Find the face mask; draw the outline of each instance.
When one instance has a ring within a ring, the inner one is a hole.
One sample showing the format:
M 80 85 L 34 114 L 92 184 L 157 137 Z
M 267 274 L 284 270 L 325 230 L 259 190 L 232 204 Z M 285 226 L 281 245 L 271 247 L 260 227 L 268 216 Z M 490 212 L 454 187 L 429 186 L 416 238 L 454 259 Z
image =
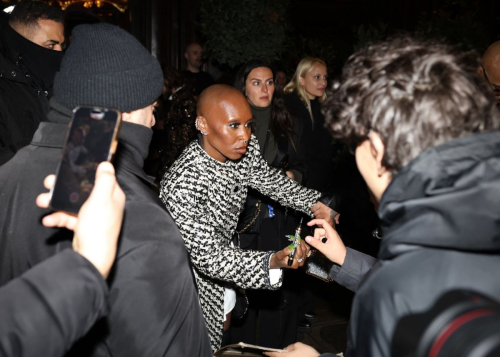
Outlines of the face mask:
M 47 49 L 30 41 L 19 34 L 8 25 L 4 26 L 4 39 L 6 40 L 8 47 L 12 50 L 20 53 L 23 63 L 44 89 L 50 92 L 54 81 L 55 74 L 59 69 L 64 52 Z

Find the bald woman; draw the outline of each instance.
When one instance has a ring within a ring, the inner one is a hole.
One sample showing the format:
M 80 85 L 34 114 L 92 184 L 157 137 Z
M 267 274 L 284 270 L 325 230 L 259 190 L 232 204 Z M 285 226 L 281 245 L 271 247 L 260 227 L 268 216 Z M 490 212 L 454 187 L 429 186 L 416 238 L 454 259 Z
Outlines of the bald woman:
M 198 103 L 196 126 L 201 134 L 199 139 L 191 143 L 166 173 L 161 183 L 160 197 L 170 212 L 180 230 L 192 263 L 199 291 L 200 299 L 213 350 L 220 348 L 226 316 L 234 306 L 235 295 L 231 285 L 246 289 L 279 289 L 282 279 L 281 268 L 297 268 L 303 265 L 310 248 L 304 243 L 299 246 L 292 267 L 287 266 L 289 251 L 286 247 L 278 252 L 266 252 L 243 250 L 231 246 L 232 238 L 247 195 L 247 188 L 252 187 L 281 204 L 311 215 L 326 218 L 332 217 L 337 213 L 318 201 L 321 196 L 319 192 L 303 187 L 266 163 L 261 156 L 257 139 L 251 135 L 252 114 L 246 98 L 237 90 L 227 85 L 213 85 L 203 92 Z

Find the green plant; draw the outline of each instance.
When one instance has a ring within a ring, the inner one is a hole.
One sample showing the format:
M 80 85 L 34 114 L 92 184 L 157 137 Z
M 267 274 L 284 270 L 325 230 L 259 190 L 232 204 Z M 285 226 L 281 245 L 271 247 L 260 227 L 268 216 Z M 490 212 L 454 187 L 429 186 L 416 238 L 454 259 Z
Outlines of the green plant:
M 200 0 L 201 31 L 207 40 L 208 54 L 220 64 L 233 68 L 251 59 L 259 58 L 269 62 L 275 62 L 281 58 L 283 43 L 286 38 L 286 14 L 290 0 Z

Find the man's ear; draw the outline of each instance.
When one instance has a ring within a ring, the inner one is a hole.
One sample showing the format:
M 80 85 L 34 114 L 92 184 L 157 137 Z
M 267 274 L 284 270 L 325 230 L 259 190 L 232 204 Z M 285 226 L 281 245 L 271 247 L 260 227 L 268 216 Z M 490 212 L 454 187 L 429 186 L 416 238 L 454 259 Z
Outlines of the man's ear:
M 185 52 L 184 56 L 187 61 L 188 58 L 188 54 L 189 53 Z
M 481 77 L 484 77 L 484 71 L 482 66 L 479 66 L 477 72 Z
M 383 175 L 388 169 L 382 164 L 382 160 L 384 156 L 385 152 L 385 146 L 380 136 L 377 132 L 371 131 L 368 135 L 371 145 L 371 152 L 373 156 L 376 161 L 377 167 L 377 173 L 379 177 Z

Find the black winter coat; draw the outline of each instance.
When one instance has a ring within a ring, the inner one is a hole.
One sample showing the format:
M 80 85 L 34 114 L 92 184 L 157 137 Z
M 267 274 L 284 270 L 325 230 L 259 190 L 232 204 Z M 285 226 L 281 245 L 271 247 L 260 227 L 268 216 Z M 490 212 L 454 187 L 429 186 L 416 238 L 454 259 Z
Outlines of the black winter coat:
M 97 319 L 103 316 L 108 310 L 106 301 L 108 290 L 106 283 L 100 274 L 90 262 L 79 254 L 68 249 L 50 258 L 34 267 L 19 277 L 0 288 L 0 356 L 11 357 L 21 356 L 25 357 L 46 356 L 56 357 L 61 356 L 71 347 L 74 342 L 88 332 Z
M 22 54 L 8 47 L 5 38 L 8 34 L 16 36 L 8 24 L 4 14 L 0 14 L 0 166 L 12 158 L 17 150 L 29 144 L 40 122 L 45 121 L 49 106 L 46 92 L 41 89 L 36 80 L 23 65 Z
M 345 356 L 369 356 L 382 357 L 389 356 L 392 338 L 397 321 L 404 315 L 422 312 L 430 308 L 438 297 L 448 290 L 457 289 L 471 289 L 497 300 L 500 295 L 500 286 L 498 276 L 500 269 L 500 132 L 496 131 L 459 138 L 429 150 L 420 155 L 395 176 L 383 195 L 379 208 L 383 237 L 377 263 L 366 275 L 357 292 L 353 304 L 348 335 L 348 349 Z M 358 255 L 348 254 L 345 259 L 358 259 L 358 274 L 366 274 L 363 264 L 374 264 Z M 364 277 L 353 277 L 351 288 L 356 288 L 356 281 Z
M 69 353 L 73 356 L 211 356 L 211 350 L 186 250 L 177 227 L 159 199 L 150 188 L 152 178 L 146 176 L 142 170 L 143 161 L 147 153 L 152 131 L 145 127 L 129 123 L 123 123 L 120 135 L 120 141 L 114 163 L 118 182 L 126 195 L 125 213 L 115 265 L 108 279 L 110 314 L 98 322 L 94 327 Z M 47 211 L 36 207 L 35 200 L 38 193 L 46 191 L 42 186 L 44 176 L 55 172 L 71 111 L 52 100 L 53 110 L 49 115 L 50 122 L 41 123 L 30 145 L 20 150 L 14 158 L 0 168 L 0 285 L 18 276 L 35 264 L 70 246 L 70 236 L 66 230 L 50 229 L 41 226 L 40 219 Z
M 295 92 L 285 95 L 285 104 L 287 109 L 291 115 L 300 119 L 302 130 L 304 154 L 307 165 L 307 176 L 305 181 L 303 182 L 304 186 L 323 192 L 328 191 L 333 175 L 333 155 L 332 138 L 325 126 L 324 118 L 321 112 L 320 104 L 317 98 L 311 101 L 311 106 L 314 122 L 311 120 L 311 116 L 306 106 Z

